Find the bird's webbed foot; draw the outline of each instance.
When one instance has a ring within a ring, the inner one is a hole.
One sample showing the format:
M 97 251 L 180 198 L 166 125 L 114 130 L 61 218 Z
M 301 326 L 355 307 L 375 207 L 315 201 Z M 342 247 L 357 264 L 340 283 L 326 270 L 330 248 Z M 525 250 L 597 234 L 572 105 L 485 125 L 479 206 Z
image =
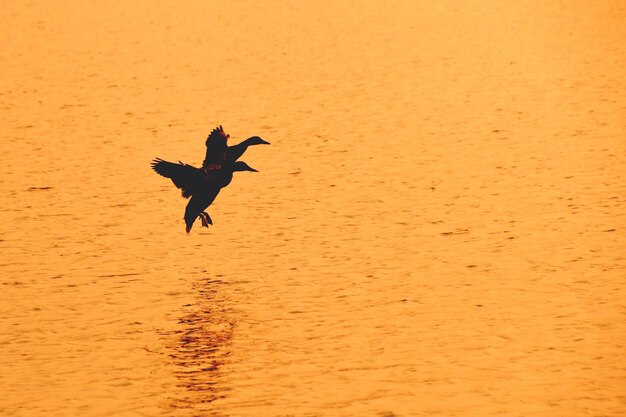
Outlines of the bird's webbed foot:
M 205 212 L 203 212 L 198 216 L 201 218 L 202 226 L 208 228 L 208 225 L 211 224 L 211 225 L 213 224 L 212 220 L 209 215 Z

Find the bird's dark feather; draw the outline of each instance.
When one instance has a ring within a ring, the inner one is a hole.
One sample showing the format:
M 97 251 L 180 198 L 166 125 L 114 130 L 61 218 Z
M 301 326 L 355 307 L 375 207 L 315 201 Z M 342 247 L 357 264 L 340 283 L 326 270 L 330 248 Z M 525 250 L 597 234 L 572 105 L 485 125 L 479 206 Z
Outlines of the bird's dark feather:
M 199 188 L 206 179 L 203 171 L 190 165 L 179 162 L 178 164 L 170 162 L 157 158 L 151 164 L 154 171 L 160 175 L 171 179 L 176 187 L 181 189 L 183 197 L 188 198 Z
M 219 127 L 212 130 L 205 143 L 207 148 L 205 159 L 203 163 L 203 167 L 208 167 L 215 166 L 218 170 L 224 162 L 226 157 L 225 153 L 228 146 L 227 143 L 229 136 L 223 129 L 221 125 Z

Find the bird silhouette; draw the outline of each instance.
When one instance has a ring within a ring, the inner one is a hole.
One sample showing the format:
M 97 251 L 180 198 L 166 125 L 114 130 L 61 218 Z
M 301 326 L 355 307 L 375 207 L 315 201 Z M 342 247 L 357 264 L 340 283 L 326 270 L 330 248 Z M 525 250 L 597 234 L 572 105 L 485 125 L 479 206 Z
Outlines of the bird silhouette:
M 194 167 L 181 162 L 173 163 L 157 158 L 152 163 L 152 168 L 159 174 L 172 180 L 176 186 L 182 190 L 182 195 L 186 198 L 191 197 L 186 207 L 184 218 L 186 225 L 186 232 L 189 233 L 196 218 L 200 217 L 204 228 L 213 224 L 212 220 L 205 210 L 215 199 L 221 190 L 229 184 L 232 180 L 234 172 L 241 171 L 259 172 L 242 161 L 225 161 L 219 169 L 209 170 Z
M 152 162 L 151 166 L 158 174 L 171 179 L 176 187 L 180 189 L 184 198 L 191 198 L 186 208 L 184 217 L 188 234 L 197 218 L 200 217 L 203 227 L 213 224 L 212 220 L 205 210 L 215 199 L 221 190 L 229 184 L 232 180 L 234 172 L 243 171 L 259 172 L 242 161 L 237 161 L 249 146 L 270 143 L 257 136 L 251 137 L 234 146 L 227 147 L 227 141 L 230 136 L 224 132 L 223 127 L 219 126 L 210 133 L 205 143 L 207 147 L 206 156 L 201 169 L 182 162 L 174 163 L 157 158 Z
M 226 160 L 235 161 L 240 158 L 249 146 L 263 144 L 271 144 L 257 136 L 253 136 L 233 146 L 228 146 L 227 142 L 230 137 L 223 129 L 221 125 L 210 133 L 205 143 L 207 148 L 205 159 L 203 163 L 203 168 L 214 169 L 218 169 Z

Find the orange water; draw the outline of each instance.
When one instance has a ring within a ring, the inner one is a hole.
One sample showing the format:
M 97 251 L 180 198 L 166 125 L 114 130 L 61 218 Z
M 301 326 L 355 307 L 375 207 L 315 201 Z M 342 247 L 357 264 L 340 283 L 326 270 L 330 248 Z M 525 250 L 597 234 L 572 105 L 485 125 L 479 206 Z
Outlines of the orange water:
M 626 416 L 625 315 L 626 226 L 624 166 L 626 159 L 626 5 L 620 1 L 493 1 L 469 2 L 228 2 L 4 2 L 0 30 L 0 196 L 0 347 L 0 416 L 47 416 Z M 216 225 L 184 233 L 184 201 L 172 184 L 149 169 L 152 157 L 200 164 L 208 131 L 222 123 L 234 142 L 259 134 L 273 145 L 249 148 L 243 159 L 261 173 L 239 173 L 208 210 Z

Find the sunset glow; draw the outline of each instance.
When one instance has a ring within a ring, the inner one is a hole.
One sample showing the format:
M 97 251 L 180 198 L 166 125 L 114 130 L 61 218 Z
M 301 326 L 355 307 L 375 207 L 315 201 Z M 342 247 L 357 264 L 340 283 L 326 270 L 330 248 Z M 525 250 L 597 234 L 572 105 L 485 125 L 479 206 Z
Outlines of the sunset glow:
M 447 1 L 103 2 L 61 1 L 4 2 L 0 30 L 1 207 L 0 218 L 0 358 L 0 416 L 353 417 L 569 417 L 626 415 L 625 372 L 626 181 L 626 1 Z M 185 199 L 169 179 L 158 176 L 149 165 L 155 158 L 202 167 L 208 133 L 222 124 L 229 146 L 256 135 L 272 145 L 251 147 L 242 158 L 259 172 L 237 173 L 210 206 L 212 224 L 185 232 Z

